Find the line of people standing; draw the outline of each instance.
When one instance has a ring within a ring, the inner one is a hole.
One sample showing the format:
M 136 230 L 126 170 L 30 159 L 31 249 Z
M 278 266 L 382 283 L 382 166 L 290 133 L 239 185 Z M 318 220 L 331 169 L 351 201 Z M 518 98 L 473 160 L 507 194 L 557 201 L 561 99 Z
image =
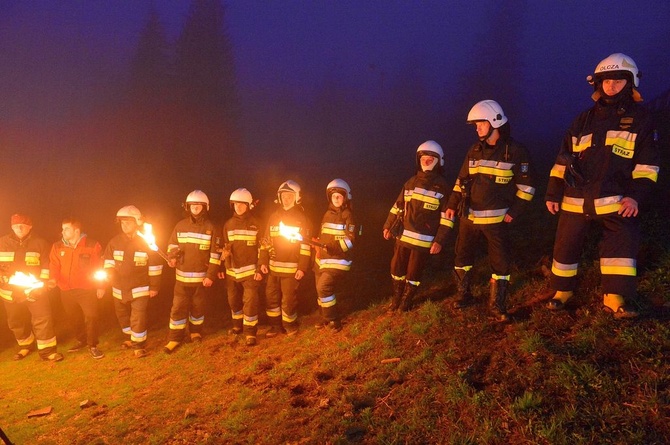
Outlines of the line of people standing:
M 4 302 L 9 326 L 20 346 L 14 360 L 21 360 L 37 348 L 42 359 L 57 362 L 65 358 L 58 352 L 48 288 L 59 287 L 64 308 L 74 331 L 75 343 L 68 351 L 75 352 L 86 347 L 95 360 L 105 356 L 98 348 L 99 300 L 110 287 L 117 319 L 123 333 L 129 337 L 120 345 L 138 357 L 146 356 L 147 332 L 149 300 L 159 294 L 164 263 L 176 271 L 167 345 L 162 349 L 168 354 L 173 352 L 185 341 L 199 342 L 214 281 L 222 278 L 225 282 L 233 323 L 231 334 L 243 334 L 247 346 L 256 345 L 259 302 L 259 283 L 268 274 L 265 306 L 270 328 L 265 337 L 270 338 L 282 333 L 297 334 L 297 292 L 300 282 L 311 267 L 315 269 L 318 301 L 324 319 L 317 324 L 337 332 L 341 327 L 336 295 L 350 266 L 356 230 L 351 204 L 352 198 L 350 186 L 343 179 L 335 179 L 325 188 L 329 205 L 318 234 L 312 238 L 312 230 L 301 205 L 300 186 L 290 179 L 282 183 L 277 192 L 279 207 L 270 217 L 264 232 L 252 210 L 255 203 L 250 192 L 243 187 L 232 192 L 229 203 L 234 215 L 220 228 L 209 219 L 209 197 L 199 189 L 189 193 L 183 205 L 187 216 L 176 224 L 168 243 L 167 253 L 162 252 L 151 238 L 140 209 L 132 205 L 122 207 L 115 215 L 121 232 L 111 239 L 104 251 L 99 243 L 83 234 L 81 222 L 70 217 L 62 221 L 62 239 L 52 245 L 32 234 L 32 220 L 26 215 L 16 214 L 11 217 L 12 234 L 0 237 L 0 295 Z M 312 245 L 317 251 L 312 265 Z M 28 281 L 16 282 L 18 276 L 24 276 Z
M 660 158 L 654 129 L 649 112 L 639 105 L 639 70 L 631 57 L 616 52 L 601 61 L 587 79 L 593 87 L 594 106 L 579 115 L 568 131 L 551 172 L 545 201 L 551 215 L 560 212 L 553 253 L 548 310 L 561 310 L 574 294 L 581 250 L 590 224 L 597 223 L 604 234 L 600 246 L 600 268 L 602 277 L 603 307 L 616 318 L 633 318 L 638 316 L 637 310 L 625 301 L 636 293 L 636 258 L 640 244 L 639 202 L 648 195 L 658 178 Z M 445 230 L 453 227 L 457 216 L 459 221 L 455 252 L 455 277 L 457 285 L 454 307 L 460 310 L 472 304 L 471 280 L 477 239 L 482 236 L 486 239 L 492 272 L 490 282 L 490 308 L 500 321 L 507 320 L 510 267 L 509 225 L 527 208 L 535 193 L 531 162 L 527 150 L 511 137 L 508 119 L 499 103 L 490 99 L 474 104 L 467 117 L 467 123 L 474 125 L 479 140 L 468 151 L 451 194 L 447 193 L 440 173 L 445 161 L 441 147 L 432 140 L 418 146 L 416 157 L 417 174 L 406 182 L 384 225 L 383 237 L 397 239 L 391 263 L 392 295 L 389 311 L 408 310 L 419 285 L 424 263 L 428 255 L 439 253 L 446 239 Z

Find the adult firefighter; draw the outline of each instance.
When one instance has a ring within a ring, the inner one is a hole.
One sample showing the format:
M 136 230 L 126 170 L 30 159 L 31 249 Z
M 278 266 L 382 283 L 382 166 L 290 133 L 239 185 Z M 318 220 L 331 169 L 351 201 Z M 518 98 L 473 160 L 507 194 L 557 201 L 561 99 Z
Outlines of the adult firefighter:
M 234 215 L 224 223 L 223 230 L 226 285 L 228 301 L 231 309 L 233 323 L 232 334 L 244 334 L 246 346 L 254 346 L 257 342 L 256 337 L 257 331 L 259 298 L 259 282 L 263 279 L 259 266 L 259 245 L 258 240 L 260 225 L 258 221 L 251 211 L 254 207 L 253 195 L 245 188 L 238 188 L 230 194 L 230 205 Z
M 521 214 L 535 193 L 530 173 L 530 160 L 527 150 L 510 136 L 510 125 L 502 107 L 494 100 L 483 100 L 474 105 L 468 113 L 467 122 L 475 127 L 479 141 L 468 150 L 449 200 L 447 217 L 451 218 L 459 213 L 459 227 L 455 250 L 455 274 L 457 283 L 456 308 L 466 307 L 474 301 L 470 288 L 478 238 L 482 235 L 487 239 L 489 257 L 492 273 L 490 283 L 490 303 L 492 311 L 501 320 L 507 320 L 507 301 L 510 267 L 509 224 Z
M 319 239 L 318 241 L 326 247 L 317 247 L 315 259 L 315 277 L 318 302 L 321 309 L 321 321 L 317 324 L 317 328 L 327 327 L 333 332 L 339 332 L 342 328 L 336 294 L 339 290 L 344 279 L 352 264 L 351 252 L 354 245 L 356 228 L 351 203 L 352 196 L 350 187 L 346 181 L 338 178 L 331 181 L 326 188 L 326 195 L 329 205 L 322 219 Z
M 25 214 L 14 214 L 10 218 L 12 233 L 0 238 L 0 297 L 2 297 L 6 312 L 8 325 L 17 340 L 19 351 L 13 358 L 18 361 L 24 358 L 33 350 L 36 342 L 39 355 L 43 360 L 58 361 L 63 360 L 63 355 L 57 352 L 57 342 L 53 326 L 51 307 L 48 294 L 44 287 L 44 281 L 49 279 L 49 245 L 45 240 L 32 234 L 32 219 Z M 22 274 L 30 275 L 38 280 L 31 286 L 22 286 L 10 284 L 10 278 Z
M 221 241 L 220 232 L 209 217 L 209 197 L 200 190 L 194 190 L 188 194 L 182 206 L 188 216 L 177 223 L 170 237 L 167 252 L 169 266 L 176 269 L 174 292 L 169 324 L 168 342 L 164 348 L 164 352 L 170 354 L 183 342 L 187 327 L 191 341 L 198 342 L 202 341 L 202 330 L 208 300 L 221 263 Z
M 580 256 L 585 237 L 592 222 L 596 222 L 603 230 L 599 249 L 604 308 L 613 313 L 615 318 L 635 318 L 639 313 L 624 300 L 636 294 L 636 260 L 640 239 L 638 204 L 649 192 L 657 180 L 659 169 L 659 154 L 654 137 L 654 130 L 650 115 L 639 103 L 642 99 L 637 89 L 639 85 L 639 71 L 634 61 L 624 54 L 615 53 L 602 60 L 587 79 L 594 86 L 593 107 L 581 113 L 573 123 L 563 141 L 556 162 L 551 171 L 546 197 L 546 206 L 553 215 L 560 211 L 553 253 L 551 288 L 556 292 L 548 304 L 549 309 L 556 310 L 563 308 L 574 292 Z
M 102 283 L 94 279 L 95 272 L 102 268 L 102 248 L 99 242 L 88 237 L 82 230 L 82 224 L 79 220 L 72 218 L 66 218 L 61 222 L 62 234 L 62 239 L 51 246 L 49 266 L 50 272 L 49 287 L 60 287 L 61 301 L 72 326 L 76 342 L 67 352 L 77 352 L 86 346 L 94 360 L 103 358 L 104 354 L 97 348 L 98 344 L 99 305 L 98 298 L 102 298 L 104 291 L 98 292 L 98 288 L 102 287 Z
M 415 157 L 416 165 L 416 174 L 406 181 L 389 213 L 383 228 L 383 237 L 387 239 L 396 238 L 393 257 L 391 261 L 392 297 L 387 312 L 389 316 L 399 309 L 405 311 L 410 310 L 419 287 L 425 264 L 430 254 L 439 254 L 453 225 L 453 219 L 448 218 L 446 214 L 449 187 L 442 174 L 444 163 L 444 154 L 441 146 L 434 141 L 430 140 L 423 143 L 417 148 Z
M 123 333 L 130 336 L 130 340 L 122 343 L 123 349 L 132 349 L 136 357 L 143 357 L 147 355 L 145 347 L 147 338 L 147 312 L 149 300 L 158 294 L 160 287 L 160 279 L 162 272 L 162 260 L 156 253 L 149 248 L 147 242 L 136 233 L 143 227 L 143 216 L 137 207 L 129 205 L 123 207 L 117 212 L 116 217 L 122 232 L 110 240 L 104 252 L 104 268 L 109 276 L 116 315 Z
M 264 336 L 271 338 L 285 332 L 289 335 L 294 335 L 298 332 L 297 315 L 297 292 L 299 284 L 309 267 L 311 259 L 311 249 L 308 243 L 295 238 L 291 239 L 280 232 L 282 228 L 298 232 L 304 241 L 311 237 L 311 228 L 301 204 L 301 188 L 294 180 L 287 180 L 280 185 L 277 191 L 277 203 L 281 206 L 270 215 L 260 252 L 261 272 L 269 275 L 266 290 L 266 314 L 269 320 L 270 328 Z

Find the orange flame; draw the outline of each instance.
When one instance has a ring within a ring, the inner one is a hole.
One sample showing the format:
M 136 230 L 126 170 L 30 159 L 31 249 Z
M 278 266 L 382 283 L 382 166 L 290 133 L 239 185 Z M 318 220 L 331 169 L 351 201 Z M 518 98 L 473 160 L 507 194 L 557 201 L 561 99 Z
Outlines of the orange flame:
M 290 241 L 293 242 L 303 241 L 303 237 L 300 233 L 300 228 L 298 227 L 288 226 L 284 224 L 284 223 L 280 221 L 279 226 L 279 234 Z
M 158 251 L 158 247 L 156 243 L 156 238 L 152 231 L 152 224 L 148 223 L 143 224 L 144 231 L 143 233 L 138 230 L 137 233 L 140 237 L 144 239 L 150 249 L 154 251 Z
M 9 284 L 25 288 L 27 293 L 31 292 L 30 291 L 44 287 L 44 283 L 31 274 L 26 274 L 17 270 L 9 279 L 8 282 Z

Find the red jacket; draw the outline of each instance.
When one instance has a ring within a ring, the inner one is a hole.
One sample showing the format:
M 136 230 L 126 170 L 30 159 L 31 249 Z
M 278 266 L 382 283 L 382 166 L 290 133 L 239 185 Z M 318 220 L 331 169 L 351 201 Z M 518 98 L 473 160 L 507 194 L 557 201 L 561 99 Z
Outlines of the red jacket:
M 102 253 L 102 247 L 97 241 L 89 239 L 84 234 L 75 246 L 67 244 L 62 240 L 53 244 L 50 252 L 49 259 L 50 278 L 55 280 L 60 290 L 83 289 L 93 289 L 99 287 L 93 278 L 94 272 L 103 268 Z

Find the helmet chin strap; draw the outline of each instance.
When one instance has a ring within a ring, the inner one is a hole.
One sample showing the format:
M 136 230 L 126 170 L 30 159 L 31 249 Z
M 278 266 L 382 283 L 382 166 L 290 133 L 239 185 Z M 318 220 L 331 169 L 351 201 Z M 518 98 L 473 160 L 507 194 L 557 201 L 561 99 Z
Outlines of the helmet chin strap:
M 481 140 L 479 141 L 484 141 L 488 140 L 488 139 L 492 134 L 494 130 L 493 125 L 490 125 L 489 128 L 489 130 L 485 136 L 478 138 Z

